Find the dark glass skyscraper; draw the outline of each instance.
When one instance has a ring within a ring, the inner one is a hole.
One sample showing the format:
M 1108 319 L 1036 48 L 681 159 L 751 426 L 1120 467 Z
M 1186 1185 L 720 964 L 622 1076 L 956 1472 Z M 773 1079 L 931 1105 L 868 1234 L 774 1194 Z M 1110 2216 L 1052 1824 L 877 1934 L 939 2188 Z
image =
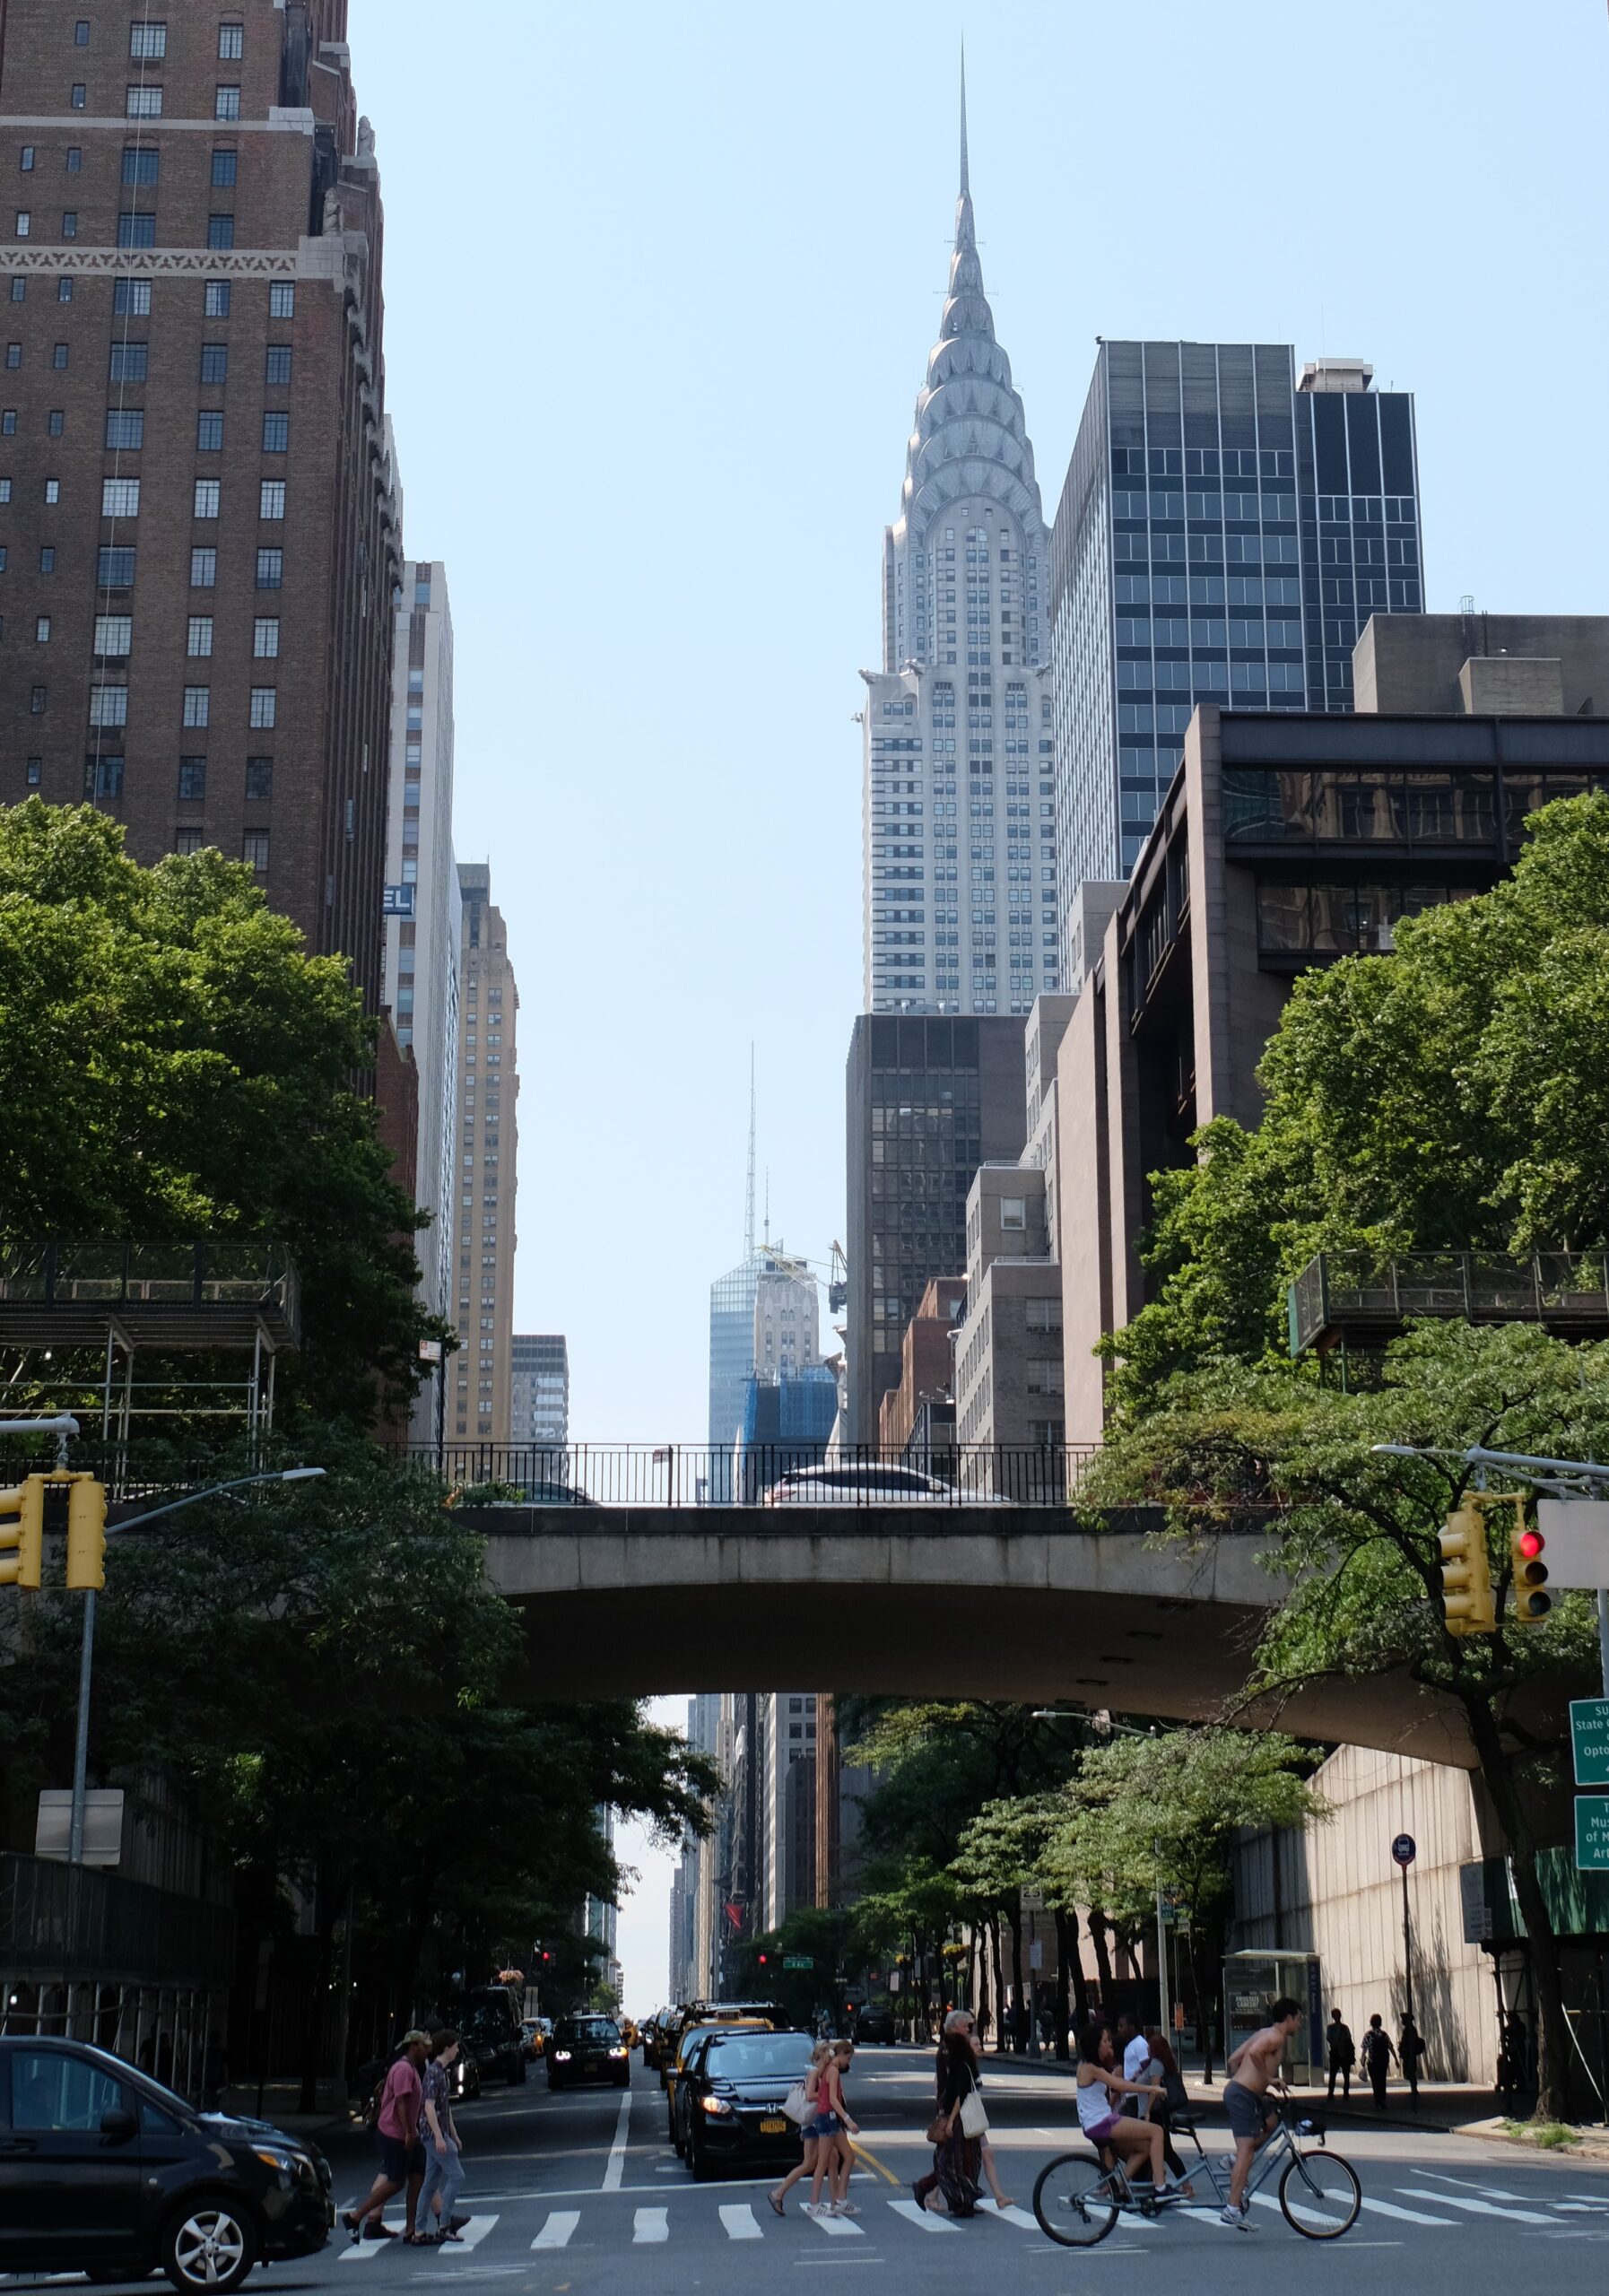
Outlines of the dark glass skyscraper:
M 1334 357 L 1297 369 L 1290 345 L 1103 342 L 1052 532 L 1050 623 L 1062 961 L 1069 964 L 1068 918 L 1083 882 L 1127 876 L 1177 764 L 1194 704 L 1206 700 L 1238 708 L 1350 709 L 1352 648 L 1370 613 L 1423 611 L 1413 396 L 1375 391 L 1367 362 Z

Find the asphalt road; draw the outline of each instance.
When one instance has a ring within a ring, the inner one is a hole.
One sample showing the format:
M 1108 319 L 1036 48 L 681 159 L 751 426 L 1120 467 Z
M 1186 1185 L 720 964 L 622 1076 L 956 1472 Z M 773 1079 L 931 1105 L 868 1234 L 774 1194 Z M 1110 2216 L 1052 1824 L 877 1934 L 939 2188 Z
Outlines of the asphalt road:
M 472 2216 L 463 2246 L 420 2253 L 392 2240 L 353 2247 L 339 2235 L 317 2258 L 258 2272 L 251 2284 L 278 2296 L 331 2288 L 340 2296 L 379 2296 L 395 2283 L 509 2280 L 541 2296 L 680 2296 L 680 2291 L 750 2296 L 759 2282 L 795 2269 L 863 2272 L 896 2296 L 976 2290 L 980 2276 L 1022 2270 L 1027 2292 L 1078 2284 L 1102 2296 L 1152 2296 L 1158 2283 L 1233 2294 L 1286 2286 L 1411 2277 L 1416 2296 L 1509 2295 L 1536 2278 L 1602 2287 L 1609 2263 L 1609 2167 L 1517 2155 L 1509 2148 L 1440 2135 L 1346 2127 L 1336 2138 L 1362 2179 L 1364 2211 L 1351 2232 L 1327 2245 L 1299 2238 L 1272 2202 L 1253 2210 L 1257 2231 L 1247 2236 L 1217 2223 L 1215 2208 L 1150 2223 L 1127 2215 L 1095 2250 L 1069 2252 L 1043 2237 L 1030 2211 L 1034 2179 L 1047 2158 L 1071 2146 L 1072 2092 L 1065 2076 L 1012 2066 L 986 2074 L 986 2093 L 1004 2185 L 1017 2208 L 959 2224 L 916 2213 L 908 2184 L 929 2161 L 921 2134 L 932 2076 L 926 2053 L 874 2048 L 859 2051 L 846 2088 L 862 2130 L 863 2162 L 850 2192 L 861 2215 L 828 2226 L 801 2214 L 796 2187 L 783 2222 L 766 2205 L 767 2178 L 695 2186 L 668 2145 L 659 2083 L 634 2058 L 631 2087 L 550 2093 L 539 2067 L 523 2091 L 493 2091 L 459 2114 L 468 2174 L 460 2207 Z M 367 2189 L 374 2163 L 367 2139 L 342 2133 L 327 2145 L 343 2207 Z M 1208 2152 L 1225 2151 L 1224 2134 L 1205 2128 Z

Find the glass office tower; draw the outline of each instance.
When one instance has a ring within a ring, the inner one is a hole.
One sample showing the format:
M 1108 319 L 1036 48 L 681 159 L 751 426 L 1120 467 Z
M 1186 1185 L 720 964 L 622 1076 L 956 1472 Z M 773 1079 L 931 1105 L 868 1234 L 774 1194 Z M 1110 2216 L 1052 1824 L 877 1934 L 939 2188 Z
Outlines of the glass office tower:
M 1062 978 L 1071 987 L 1069 920 L 1082 883 L 1128 876 L 1181 754 L 1184 730 L 1198 700 L 1244 708 L 1350 709 L 1352 648 L 1370 613 L 1423 611 L 1413 396 L 1376 390 L 1366 361 L 1332 358 L 1296 368 L 1291 345 L 1103 342 L 1052 532 L 1050 617 Z

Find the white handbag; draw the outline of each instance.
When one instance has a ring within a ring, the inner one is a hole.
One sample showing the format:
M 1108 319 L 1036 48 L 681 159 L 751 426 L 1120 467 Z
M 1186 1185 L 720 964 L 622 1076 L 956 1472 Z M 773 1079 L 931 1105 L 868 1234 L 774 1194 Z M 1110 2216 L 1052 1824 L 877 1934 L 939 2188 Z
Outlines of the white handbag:
M 961 2106 L 960 2122 L 961 2132 L 967 2138 L 978 2138 L 988 2132 L 989 2124 L 982 2096 L 975 2090 L 968 2092 Z
M 794 2084 L 786 2096 L 781 2108 L 784 2116 L 798 2126 L 813 2117 L 813 2107 L 806 2096 L 806 2083 L 801 2080 Z

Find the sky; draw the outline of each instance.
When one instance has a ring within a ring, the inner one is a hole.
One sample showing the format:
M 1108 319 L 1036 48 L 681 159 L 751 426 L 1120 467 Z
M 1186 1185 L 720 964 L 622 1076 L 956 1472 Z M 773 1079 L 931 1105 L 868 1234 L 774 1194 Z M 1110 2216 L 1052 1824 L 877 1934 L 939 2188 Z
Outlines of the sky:
M 457 854 L 490 862 L 520 990 L 517 1327 L 569 1335 L 576 1439 L 700 1442 L 705 1433 L 709 1284 L 742 1254 L 751 1043 L 772 1237 L 824 1264 L 845 1223 L 843 1062 L 861 996 L 859 669 L 879 661 L 879 554 L 942 302 L 954 203 L 960 6 L 883 0 L 555 5 L 535 0 L 352 0 L 349 30 L 359 100 L 374 123 L 386 208 L 387 394 L 398 440 L 408 554 L 446 561 L 456 633 Z M 968 50 L 971 178 L 986 285 L 1026 409 L 1048 518 L 1052 517 L 1101 335 L 1266 341 L 1370 359 L 1379 382 L 1416 393 L 1429 607 L 1609 612 L 1609 326 L 1603 288 L 1609 26 L 1600 0 L 1349 0 L 1344 13 L 1272 0 L 1020 1 L 972 15 Z M 665 1872 L 657 1864 L 624 1917 L 629 1997 L 645 2006 L 663 1979 Z M 654 1982 L 631 1982 L 631 1954 L 653 1958 Z

